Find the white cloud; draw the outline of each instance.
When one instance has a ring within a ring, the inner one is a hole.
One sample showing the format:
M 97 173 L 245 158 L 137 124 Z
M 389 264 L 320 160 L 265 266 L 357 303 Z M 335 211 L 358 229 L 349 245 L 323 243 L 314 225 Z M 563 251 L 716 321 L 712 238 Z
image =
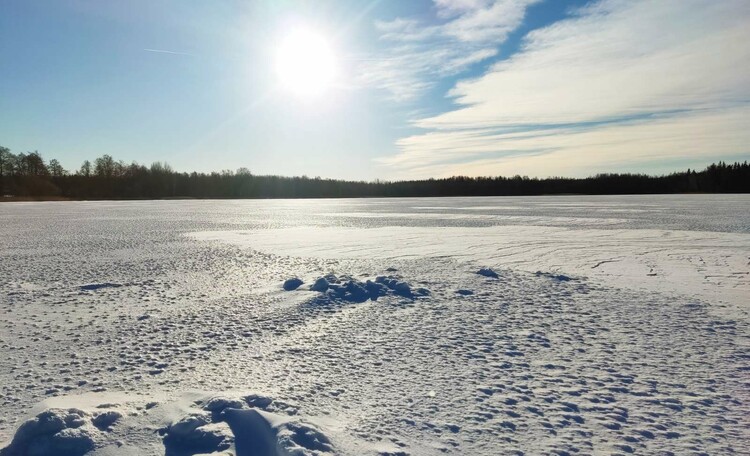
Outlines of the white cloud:
M 718 159 L 729 155 L 750 154 L 750 31 L 750 2 L 743 0 L 603 0 L 580 11 L 576 16 L 529 34 L 520 53 L 496 64 L 479 79 L 459 82 L 450 93 L 458 105 L 457 109 L 414 122 L 427 132 L 398 141 L 399 154 L 381 160 L 405 175 L 421 175 L 522 173 L 531 175 L 576 174 L 630 164 L 679 159 Z
M 527 6 L 536 2 L 532 1 L 509 1 L 482 2 L 474 2 L 483 4 L 475 8 L 464 9 L 458 17 L 443 26 L 445 34 L 454 37 L 463 42 L 492 43 L 502 43 L 512 31 L 522 23 Z
M 458 74 L 470 66 L 495 56 L 508 35 L 522 23 L 526 7 L 540 0 L 434 0 L 436 19 L 435 23 L 427 24 L 412 19 L 400 18 L 385 22 L 376 22 L 375 26 L 380 33 L 380 39 L 390 45 L 379 58 L 363 63 L 361 70 L 363 84 L 387 90 L 395 100 L 411 100 L 433 85 L 436 79 Z
M 438 16 L 448 18 L 458 16 L 470 12 L 486 8 L 489 4 L 493 3 L 489 0 L 433 0 L 434 3 L 438 11 Z
M 502 133 L 489 129 L 469 129 L 450 131 L 436 131 L 399 140 L 398 146 L 403 153 L 380 160 L 398 177 L 425 177 L 459 175 L 515 175 L 548 176 L 561 175 L 582 176 L 622 169 L 634 164 L 656 164 L 660 162 L 703 157 L 707 160 L 718 160 L 747 151 L 750 143 L 750 106 L 728 109 L 696 111 L 687 114 L 576 128 L 562 127 Z

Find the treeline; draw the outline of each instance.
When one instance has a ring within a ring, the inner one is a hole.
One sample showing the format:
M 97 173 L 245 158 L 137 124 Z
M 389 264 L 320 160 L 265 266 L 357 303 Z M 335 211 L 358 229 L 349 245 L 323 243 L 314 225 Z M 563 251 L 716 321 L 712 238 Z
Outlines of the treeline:
M 87 160 L 75 171 L 65 170 L 55 158 L 46 162 L 38 152 L 12 154 L 8 148 L 0 147 L 0 189 L 4 197 L 94 199 L 220 198 L 280 198 L 480 196 L 564 194 L 635 194 L 700 192 L 709 193 L 750 193 L 750 166 L 747 162 L 728 164 L 720 161 L 701 171 L 689 170 L 661 176 L 637 174 L 603 174 L 581 179 L 557 177 L 541 179 L 518 176 L 510 177 L 466 177 L 388 182 L 378 181 L 373 182 L 351 181 L 303 177 L 261 176 L 254 175 L 246 168 L 230 171 L 206 173 L 174 172 L 167 163 L 156 162 L 149 166 L 136 163 L 127 164 L 106 154 L 91 162 Z

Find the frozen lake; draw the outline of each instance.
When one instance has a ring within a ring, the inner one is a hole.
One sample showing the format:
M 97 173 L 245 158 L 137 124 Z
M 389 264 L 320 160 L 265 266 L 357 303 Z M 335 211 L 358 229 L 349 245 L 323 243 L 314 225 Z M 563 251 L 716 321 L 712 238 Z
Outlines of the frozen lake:
M 750 451 L 750 379 L 750 195 L 676 195 L 672 196 L 591 196 L 322 200 L 273 200 L 2 203 L 0 209 L 0 439 L 9 441 L 20 424 L 48 408 L 61 409 L 35 419 L 2 455 L 23 454 L 35 445 L 57 455 L 64 446 L 75 454 L 188 454 L 230 451 L 239 454 L 275 454 L 270 447 L 301 454 L 482 454 L 741 453 Z M 298 276 L 304 283 L 294 291 L 283 291 L 282 282 Z M 498 278 L 475 274 L 484 266 L 493 269 Z M 64 422 L 51 431 L 40 422 Z

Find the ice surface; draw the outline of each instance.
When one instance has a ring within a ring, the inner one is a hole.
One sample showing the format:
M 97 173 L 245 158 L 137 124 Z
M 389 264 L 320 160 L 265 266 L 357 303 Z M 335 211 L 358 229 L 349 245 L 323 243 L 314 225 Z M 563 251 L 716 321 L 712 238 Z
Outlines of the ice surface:
M 329 259 L 409 259 L 449 257 L 469 261 L 500 265 L 530 272 L 557 273 L 561 276 L 572 275 L 589 278 L 614 287 L 629 287 L 640 291 L 680 294 L 690 299 L 702 299 L 737 305 L 745 304 L 750 293 L 750 277 L 748 270 L 750 234 L 642 229 L 638 230 L 571 228 L 508 225 L 491 227 L 390 227 L 376 228 L 300 227 L 242 231 L 210 231 L 191 233 L 191 237 L 201 240 L 219 241 L 278 254 Z
M 598 197 L 292 201 L 221 201 L 1 204 L 0 211 L 0 441 L 4 454 L 47 454 L 164 455 L 258 452 L 274 447 L 277 454 L 629 454 L 747 454 L 750 417 L 748 279 L 750 252 L 750 197 L 697 195 L 680 197 Z M 282 282 L 295 276 L 305 283 L 294 291 L 283 291 Z M 476 274 L 483 267 L 497 272 L 499 280 Z

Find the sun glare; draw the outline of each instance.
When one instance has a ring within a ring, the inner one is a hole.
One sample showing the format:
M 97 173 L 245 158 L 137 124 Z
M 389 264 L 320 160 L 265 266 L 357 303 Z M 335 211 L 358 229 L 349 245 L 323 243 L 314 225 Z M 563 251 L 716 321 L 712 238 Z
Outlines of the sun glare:
M 332 86 L 337 75 L 336 60 L 333 50 L 323 36 L 313 31 L 301 29 L 288 34 L 282 41 L 276 51 L 276 73 L 279 84 L 282 88 L 300 97 L 313 97 L 321 94 Z

